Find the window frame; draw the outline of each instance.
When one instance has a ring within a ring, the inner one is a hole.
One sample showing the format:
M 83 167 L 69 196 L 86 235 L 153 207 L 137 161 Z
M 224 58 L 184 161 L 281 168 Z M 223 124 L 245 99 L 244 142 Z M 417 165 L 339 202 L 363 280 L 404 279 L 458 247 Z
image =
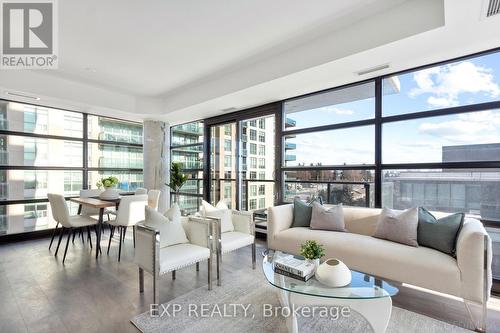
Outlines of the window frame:
M 119 142 L 94 139 L 88 138 L 88 117 L 90 116 L 102 118 L 134 124 L 139 124 L 142 126 L 141 122 L 130 121 L 117 118 L 88 113 L 62 108 L 42 105 L 3 98 L 0 98 L 0 102 L 9 103 L 17 103 L 32 109 L 27 112 L 35 112 L 38 118 L 37 110 L 47 110 L 47 117 L 49 117 L 49 111 L 52 110 L 69 113 L 69 115 L 82 114 L 82 137 L 67 136 L 65 132 L 67 127 L 63 126 L 63 133 L 66 135 L 61 135 L 34 133 L 25 131 L 13 130 L 0 128 L 0 137 L 17 136 L 34 141 L 35 155 L 37 150 L 37 139 L 47 140 L 52 139 L 63 141 L 69 144 L 82 143 L 82 162 L 80 166 L 74 166 L 68 167 L 57 165 L 48 166 L 46 165 L 38 165 L 12 166 L 8 164 L 4 165 L 0 165 L 0 170 L 14 170 L 34 171 L 48 171 L 55 170 L 72 172 L 79 171 L 82 173 L 82 189 L 89 189 L 89 173 L 93 171 L 98 171 L 143 172 L 143 168 L 109 168 L 89 167 L 88 162 L 88 143 L 107 144 L 132 147 L 143 149 L 143 144 Z M 22 205 L 48 203 L 48 198 L 43 197 L 41 198 L 0 200 L 0 207 L 7 207 L 11 205 L 24 204 Z M 49 228 L 41 230 L 25 230 L 25 232 L 9 234 L 0 234 L 0 240 L 5 239 L 23 239 L 45 233 L 54 229 Z M 71 198 L 78 197 L 77 195 L 68 195 L 64 197 L 67 200 Z M 63 179 L 63 189 L 65 185 Z M 95 184 L 90 185 L 95 187 Z M 72 122 L 72 129 L 74 124 Z

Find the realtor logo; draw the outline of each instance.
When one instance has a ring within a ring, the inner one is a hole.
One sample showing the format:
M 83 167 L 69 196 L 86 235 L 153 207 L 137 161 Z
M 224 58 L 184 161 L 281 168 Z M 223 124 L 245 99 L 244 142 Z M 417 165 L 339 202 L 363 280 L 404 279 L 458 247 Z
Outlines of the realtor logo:
M 28 2 L 16 0 L 0 0 L 1 8 L 1 12 L 0 16 L 2 20 L 1 29 L 2 45 L 0 68 L 5 69 L 56 69 L 58 61 L 57 52 L 57 20 L 56 4 L 55 0 L 32 0 Z

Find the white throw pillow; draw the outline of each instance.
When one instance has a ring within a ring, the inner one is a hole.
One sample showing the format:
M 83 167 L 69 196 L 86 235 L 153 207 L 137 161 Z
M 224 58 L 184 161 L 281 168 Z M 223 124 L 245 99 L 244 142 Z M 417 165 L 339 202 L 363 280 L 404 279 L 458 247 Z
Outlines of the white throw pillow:
M 152 227 L 160 231 L 160 248 L 166 247 L 177 244 L 187 243 L 189 242 L 186 236 L 185 231 L 180 220 L 180 216 L 178 222 L 172 221 L 154 209 L 146 206 L 145 209 L 145 225 Z
M 346 232 L 345 226 L 343 209 L 342 204 L 327 207 L 322 205 L 317 202 L 312 202 L 312 211 L 311 218 L 310 229 L 337 231 Z
M 181 223 L 181 216 L 182 216 L 180 208 L 178 204 L 176 203 L 174 203 L 164 214 L 164 216 L 168 218 L 171 221 L 177 223 Z
M 234 227 L 232 223 L 232 212 L 227 205 L 223 200 L 219 201 L 215 207 L 209 203 L 202 199 L 202 208 L 201 212 L 202 216 L 209 217 L 220 218 L 221 222 L 221 233 L 227 232 L 234 231 Z
M 402 211 L 398 211 L 386 208 L 383 209 L 379 217 L 379 219 L 374 237 L 388 240 L 404 244 L 411 246 L 418 247 L 417 237 L 418 221 L 418 208 L 416 207 Z

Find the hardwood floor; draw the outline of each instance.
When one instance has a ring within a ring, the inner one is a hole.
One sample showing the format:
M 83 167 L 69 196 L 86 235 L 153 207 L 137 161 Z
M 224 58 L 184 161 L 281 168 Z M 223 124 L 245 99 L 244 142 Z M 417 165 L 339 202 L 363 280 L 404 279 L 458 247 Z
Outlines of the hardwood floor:
M 81 240 L 77 240 L 69 247 L 65 265 L 62 265 L 62 253 L 57 259 L 53 255 L 55 248 L 48 250 L 49 238 L 0 245 L 0 332 L 138 332 L 129 321 L 133 316 L 147 311 L 152 300 L 152 280 L 149 274 L 145 273 L 145 294 L 138 293 L 138 275 L 137 268 L 133 262 L 133 248 L 130 231 L 122 253 L 122 261 L 117 263 L 118 241 L 113 241 L 109 257 L 106 253 L 108 233 L 102 239 L 103 255 L 96 261 L 89 248 L 88 243 L 82 244 Z M 466 327 L 470 326 L 463 302 L 401 286 L 399 295 L 393 298 L 394 305 Z M 170 275 L 165 275 L 160 281 L 161 301 L 166 302 L 195 288 L 206 285 L 206 264 L 200 264 L 200 271 L 196 272 L 194 266 L 178 271 L 176 280 L 171 280 Z M 240 269 L 251 269 L 250 247 L 224 256 L 224 274 Z M 489 332 L 500 332 L 500 299 L 493 298 L 489 312 Z M 262 251 L 265 243 L 259 241 L 258 254 Z

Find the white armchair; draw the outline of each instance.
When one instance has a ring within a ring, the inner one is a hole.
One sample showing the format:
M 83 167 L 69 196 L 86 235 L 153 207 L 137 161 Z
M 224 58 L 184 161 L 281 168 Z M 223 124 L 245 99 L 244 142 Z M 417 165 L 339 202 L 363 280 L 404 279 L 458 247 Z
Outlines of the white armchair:
M 247 246 L 252 244 L 252 269 L 255 269 L 256 265 L 256 255 L 255 232 L 255 222 L 252 212 L 232 210 L 231 219 L 234 229 L 234 231 L 221 232 L 221 218 L 211 217 L 206 217 L 216 221 L 214 235 L 216 243 L 215 245 L 216 249 L 216 262 L 217 284 L 220 287 L 222 278 L 221 273 L 222 255 Z
M 189 242 L 185 243 L 161 247 L 160 240 L 161 236 L 160 231 L 143 223 L 136 224 L 136 240 L 135 261 L 139 268 L 139 287 L 141 294 L 144 290 L 144 271 L 153 275 L 153 303 L 158 305 L 160 293 L 158 284 L 160 276 L 172 271 L 172 279 L 175 279 L 175 274 L 176 270 L 195 264 L 198 266 L 199 262 L 207 260 L 208 264 L 208 290 L 212 290 L 212 268 L 211 266 L 213 250 L 213 220 L 196 217 L 183 217 L 181 222 Z

